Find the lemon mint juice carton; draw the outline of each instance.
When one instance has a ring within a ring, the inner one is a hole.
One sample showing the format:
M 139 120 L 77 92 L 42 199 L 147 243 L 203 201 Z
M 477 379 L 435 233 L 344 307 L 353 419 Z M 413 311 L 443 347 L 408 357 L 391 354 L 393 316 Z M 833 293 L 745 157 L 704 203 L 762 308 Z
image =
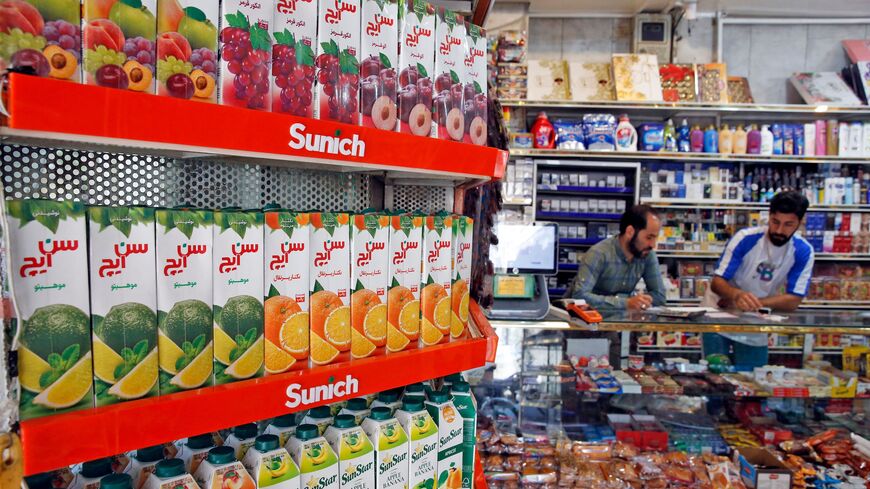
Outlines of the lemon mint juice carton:
M 262 489 L 269 487 L 277 489 L 300 489 L 299 469 L 285 448 L 280 445 L 280 441 L 277 435 L 265 434 L 257 437 L 253 447 L 248 452 L 243 460 L 243 464 L 253 478 L 257 488 Z
M 213 247 L 213 212 L 206 210 L 182 209 L 157 209 L 155 213 L 157 224 L 156 236 L 157 252 L 157 299 L 159 373 L 160 392 L 164 395 L 181 390 L 203 387 L 213 384 L 213 322 L 212 311 L 213 289 L 212 257 Z
M 375 468 L 374 449 L 371 442 L 363 430 L 356 422 L 354 417 L 350 415 L 337 415 L 333 425 L 328 428 L 324 436 L 338 455 L 339 465 L 339 484 L 342 489 L 366 489 L 374 487 L 375 479 Z
M 243 465 L 237 459 L 232 448 L 225 446 L 211 448 L 197 469 L 193 476 L 199 486 L 204 489 L 256 489 L 256 484 Z
M 463 456 L 463 419 L 450 398 L 449 393 L 442 391 L 432 393 L 425 406 L 437 426 L 438 434 L 437 470 L 438 476 L 435 487 L 437 489 L 456 489 L 461 487 Z
M 309 301 L 310 223 L 308 214 L 282 210 L 266 210 L 265 215 L 264 255 L 265 279 L 265 374 L 275 374 L 288 371 L 308 368 L 309 339 Z
M 462 465 L 462 475 L 461 480 L 463 489 L 471 489 L 473 482 L 472 478 L 475 459 L 476 430 L 477 422 L 477 403 L 471 391 L 470 386 L 467 382 L 459 380 L 453 383 L 451 387 L 451 393 L 454 405 L 462 418 L 463 422 Z
M 350 238 L 349 213 L 313 212 L 310 216 L 311 227 L 310 278 L 309 286 L 310 294 L 310 362 L 312 366 L 326 365 L 350 360 L 351 340 L 350 283 Z
M 407 484 L 409 488 L 434 487 L 437 466 L 438 452 L 438 427 L 425 407 L 422 397 L 418 398 L 409 395 L 403 401 L 402 407 L 396 411 L 396 417 L 406 432 L 409 439 L 408 451 L 409 455 L 409 464 Z
M 450 333 L 451 341 L 466 339 L 469 335 L 468 328 L 469 302 L 470 298 L 469 291 L 471 274 L 472 260 L 473 219 L 463 216 L 453 216 L 453 281 L 451 289 L 451 314 Z
M 263 375 L 264 339 L 263 338 L 264 319 L 263 298 L 263 213 L 254 211 L 223 210 L 214 212 L 213 238 L 214 242 L 213 265 L 214 280 L 213 305 L 214 335 L 215 339 L 214 360 L 215 384 L 222 384 Z
M 404 214 L 390 216 L 389 263 L 389 290 L 387 300 L 387 316 L 388 320 L 387 335 L 387 352 L 396 352 L 417 348 L 420 329 L 420 292 L 422 272 L 422 255 L 423 217 Z
M 6 238 L 10 255 L 9 267 L 17 326 L 18 369 L 20 385 L 20 419 L 27 419 L 94 406 L 89 292 L 87 274 L 86 220 L 84 207 L 81 203 L 40 200 L 10 200 L 3 206 Z
M 179 487 L 186 489 L 200 489 L 194 478 L 190 473 L 186 472 L 184 462 L 178 458 L 172 458 L 158 462 L 154 472 L 149 476 L 144 489 L 173 489 Z M 253 489 L 251 486 L 243 489 Z
M 451 305 L 450 294 L 452 278 L 451 270 L 452 254 L 452 216 L 431 215 L 425 217 L 425 224 L 423 232 L 423 263 L 421 301 L 422 318 L 420 339 L 422 348 L 449 341 L 451 317 Z
M 339 489 L 339 469 L 338 458 L 330 445 L 324 437 L 318 434 L 318 430 L 315 425 L 307 424 L 302 424 L 297 427 L 295 435 L 290 438 L 287 449 L 290 453 L 291 457 L 300 469 L 300 486 L 309 489 Z
M 389 408 L 381 406 L 373 409 L 370 416 L 365 419 L 362 426 L 373 445 L 375 452 L 375 489 L 406 489 L 408 485 L 408 450 L 409 444 L 407 435 L 401 424 L 392 414 Z
M 354 291 L 351 297 L 352 358 L 362 358 L 383 355 L 387 341 L 387 308 L 389 239 L 389 216 L 371 213 L 354 215 L 351 230 L 351 281 Z

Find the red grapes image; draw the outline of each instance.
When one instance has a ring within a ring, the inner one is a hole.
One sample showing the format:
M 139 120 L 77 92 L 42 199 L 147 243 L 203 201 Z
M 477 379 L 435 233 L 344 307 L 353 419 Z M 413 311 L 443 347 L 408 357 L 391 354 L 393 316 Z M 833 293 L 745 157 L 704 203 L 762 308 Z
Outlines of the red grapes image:
M 431 128 L 432 116 L 431 110 L 433 99 L 433 83 L 421 65 L 410 65 L 403 68 L 399 74 L 399 84 L 401 88 L 398 94 L 399 117 L 401 121 L 403 133 L 408 131 L 412 134 L 420 136 L 428 136 Z
M 315 63 L 317 70 L 317 80 L 320 92 L 320 118 L 351 124 L 358 124 L 359 67 L 358 60 L 346 49 L 340 52 L 337 45 L 333 39 L 330 43 L 323 43 L 323 53 L 317 56 Z
M 313 117 L 313 102 L 315 71 L 312 48 L 303 42 L 295 40 L 292 34 L 286 30 L 282 33 L 275 33 L 276 44 L 272 48 L 272 75 L 275 81 L 275 86 L 272 99 L 272 112 L 281 112 L 303 117 Z
M 224 103 L 236 106 L 262 110 L 270 108 L 268 102 L 270 91 L 270 63 L 272 59 L 271 46 L 271 38 L 266 30 L 256 25 L 250 25 L 247 18 L 241 13 L 226 15 L 228 26 L 222 29 L 220 35 L 222 60 L 228 72 L 222 79 Z
M 396 102 L 398 79 L 395 68 L 385 67 L 380 57 L 371 56 L 362 61 L 360 70 L 362 78 L 360 95 L 361 99 L 360 106 L 362 113 L 363 126 L 374 127 L 384 130 L 395 130 L 397 122 L 397 106 Z

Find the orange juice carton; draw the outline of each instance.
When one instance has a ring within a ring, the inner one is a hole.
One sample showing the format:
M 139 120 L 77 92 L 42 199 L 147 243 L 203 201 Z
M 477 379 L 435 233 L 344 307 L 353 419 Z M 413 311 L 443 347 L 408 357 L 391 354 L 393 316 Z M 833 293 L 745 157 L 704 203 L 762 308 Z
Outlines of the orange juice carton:
M 314 118 L 334 121 L 357 125 L 359 121 L 359 64 L 360 44 L 361 0 L 320 0 L 318 11 L 318 39 L 319 53 L 316 59 L 317 76 L 315 88 L 315 97 Z
M 435 487 L 438 453 L 438 426 L 425 408 L 423 398 L 407 397 L 403 401 L 402 407 L 396 411 L 396 416 L 407 434 L 409 441 L 408 450 L 409 456 L 408 487 Z
M 370 411 L 367 400 L 364 398 L 353 398 L 348 401 L 345 407 L 341 410 L 339 414 L 346 414 L 354 416 L 356 423 L 361 425 L 364 419 L 369 415 Z
M 388 391 L 379 392 L 377 399 L 371 404 L 372 410 L 376 407 L 387 407 L 390 411 L 391 416 L 401 405 L 398 392 L 393 390 Z
M 215 384 L 223 384 L 262 375 L 264 354 L 263 335 L 264 323 L 263 290 L 264 277 L 263 268 L 263 214 L 255 211 L 221 210 L 214 213 L 213 237 L 214 245 L 213 262 L 214 284 L 213 294 L 214 346 L 214 360 Z
M 68 485 L 69 489 L 99 489 L 101 485 L 102 479 L 112 474 L 112 460 L 110 456 L 89 461 L 83 463 L 79 472 Z
M 297 429 L 295 435 L 290 438 L 287 448 L 293 460 L 300 469 L 300 485 L 309 489 L 339 489 L 339 470 L 338 457 L 324 437 L 318 434 L 318 428 L 310 424 L 300 424 Z
M 179 445 L 179 449 L 176 456 L 183 461 L 185 469 L 188 473 L 195 473 L 202 462 L 207 456 L 210 449 L 219 444 L 212 433 L 206 433 L 186 438 L 184 442 Z
M 254 444 L 258 431 L 255 423 L 246 423 L 248 424 L 239 425 L 233 428 L 231 432 L 227 437 L 223 446 L 228 446 L 233 448 L 235 452 L 235 456 L 237 460 L 243 460 L 247 452 Z
M 213 296 L 212 241 L 213 212 L 203 210 L 172 209 L 156 209 L 157 226 L 156 240 L 157 248 L 157 299 L 159 374 L 160 392 L 164 394 L 211 385 L 213 381 L 213 330 L 212 303 Z
M 308 214 L 279 210 L 267 210 L 265 214 L 264 256 L 265 260 L 265 340 L 265 369 L 267 375 L 293 370 L 300 370 L 308 367 L 309 336 L 309 300 L 310 227 Z
M 83 63 L 83 78 L 86 84 L 155 94 L 156 40 L 157 21 L 155 16 L 157 9 L 157 0 L 85 0 L 83 7 L 82 49 Z
M 339 484 L 342 489 L 366 489 L 374 487 L 375 479 L 375 454 L 373 446 L 363 429 L 356 422 L 352 415 L 338 415 L 335 419 L 335 423 L 328 428 L 324 436 L 338 455 L 339 475 Z
M 225 446 L 210 448 L 206 457 L 199 466 L 193 476 L 199 487 L 210 489 L 256 489 L 256 484 L 241 462 L 237 459 L 232 448 Z
M 451 292 L 451 323 L 450 330 L 451 341 L 468 338 L 469 292 L 472 263 L 473 219 L 463 216 L 453 216 L 453 280 Z
M 278 435 L 265 434 L 257 437 L 253 446 L 248 451 L 242 462 L 254 480 L 257 488 L 262 488 L 272 487 L 276 489 L 300 489 L 299 471 L 298 467 L 292 459 L 286 449 L 280 445 Z
M 391 131 L 398 130 L 397 103 L 398 76 L 396 68 L 398 64 L 398 0 L 362 0 L 362 38 L 360 60 L 360 125 Z
M 320 406 L 310 409 L 301 422 L 301 424 L 310 424 L 316 426 L 318 429 L 318 434 L 323 435 L 328 427 L 333 424 L 334 420 L 329 406 Z
M 218 63 L 218 28 L 220 17 L 218 2 L 195 0 L 158 0 L 157 23 L 157 61 L 156 65 L 157 93 L 178 98 L 214 103 L 217 101 Z
M 423 216 L 394 215 L 390 217 L 389 290 L 387 301 L 388 334 L 387 343 L 388 352 L 396 352 L 417 348 L 420 329 L 420 288 L 422 280 L 422 258 Z
M 310 214 L 311 230 L 311 262 L 309 282 L 310 300 L 310 365 L 317 366 L 350 360 L 351 338 L 350 284 L 350 236 L 349 213 L 315 212 Z
M 9 200 L 3 206 L 6 242 L 9 250 L 8 267 L 18 329 L 14 340 L 18 348 L 19 396 L 19 412 L 21 420 L 94 406 L 89 292 L 87 260 L 85 208 L 82 203 L 39 200 Z
M 362 426 L 373 445 L 375 453 L 375 489 L 404 489 L 408 487 L 408 450 L 409 444 L 407 435 L 401 424 L 387 407 L 373 408 L 371 415 L 365 419 Z
M 264 431 L 264 434 L 273 434 L 279 437 L 279 442 L 282 447 L 285 446 L 289 439 L 296 431 L 296 413 L 290 413 L 273 418 Z
M 317 53 L 317 34 L 318 0 L 276 0 L 272 26 L 274 41 L 272 48 L 272 74 L 271 111 L 291 114 L 302 117 L 313 117 L 314 98 L 315 60 Z
M 352 358 L 360 358 L 383 355 L 387 341 L 387 295 L 389 283 L 388 263 L 389 259 L 389 216 L 376 214 L 357 214 L 353 216 L 353 225 L 351 229 L 351 282 L 355 290 L 351 296 Z
M 466 58 L 465 62 L 466 74 L 464 89 L 464 106 L 463 113 L 466 124 L 464 141 L 477 145 L 487 146 L 488 105 L 487 45 L 486 30 L 468 22 L 468 33 Z
M 242 0 L 226 0 L 221 2 L 220 61 L 218 100 L 221 104 L 264 111 L 271 111 L 271 73 L 272 45 L 271 26 L 273 19 L 274 5 L 272 0 L 260 0 L 253 2 Z
M 463 418 L 457 410 L 450 398 L 449 393 L 442 391 L 432 393 L 430 399 L 426 401 L 425 406 L 437 426 L 438 437 L 437 476 L 435 489 L 462 488 L 463 438 Z
M 150 474 L 154 472 L 157 463 L 164 459 L 164 445 L 156 445 L 150 447 L 142 448 L 137 450 L 130 460 L 129 473 L 131 477 L 131 481 L 132 489 L 142 489 Z
M 435 65 L 435 8 L 423 0 L 406 0 L 399 8 L 400 25 L 399 36 L 399 58 L 398 71 L 399 91 L 397 97 L 398 101 L 399 129 L 402 133 L 428 137 L 432 130 L 433 77 Z
M 437 12 L 435 47 L 435 77 L 434 81 L 435 95 L 433 109 L 436 126 L 432 132 L 432 136 L 441 139 L 456 141 L 462 141 L 465 135 L 464 90 L 466 71 L 465 63 L 467 47 L 466 23 L 463 17 L 448 8 L 440 7 Z
M 178 458 L 172 458 L 163 460 L 157 463 L 155 470 L 149 477 L 145 485 L 145 489 L 172 489 L 180 486 L 186 489 L 199 489 L 199 486 L 192 475 L 185 471 L 184 462 Z M 248 489 L 254 488 L 244 488 Z
M 425 225 L 423 235 L 423 268 L 422 277 L 424 284 L 421 293 L 421 303 L 422 317 L 420 339 L 423 347 L 448 342 L 450 337 L 451 315 L 451 303 L 450 294 L 452 278 L 451 270 L 452 252 L 452 216 L 431 215 L 425 217 Z
M 61 0 L 50 2 L 30 0 L 4 3 L 4 24 L 1 32 L 9 36 L 3 40 L 4 48 L 0 56 L 0 64 L 25 69 L 30 68 L 39 76 L 81 82 L 81 19 L 80 2 L 76 0 Z

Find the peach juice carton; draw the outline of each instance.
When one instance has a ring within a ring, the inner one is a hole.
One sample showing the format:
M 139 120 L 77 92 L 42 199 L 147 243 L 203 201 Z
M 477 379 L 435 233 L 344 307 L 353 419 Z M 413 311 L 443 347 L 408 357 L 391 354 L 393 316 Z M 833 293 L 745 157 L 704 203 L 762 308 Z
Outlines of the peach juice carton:
M 155 16 L 157 9 L 157 0 L 84 0 L 83 11 L 83 75 L 85 83 L 104 87 L 150 93 L 155 93 L 156 41 L 157 20 Z
M 79 0 L 54 0 L 50 2 L 30 0 L 9 2 L 4 4 L 3 18 L 4 22 L 0 30 L 0 43 L 4 48 L 0 54 L 0 65 L 32 70 L 35 75 L 77 82 L 81 82 L 81 4 Z
M 196 0 L 158 0 L 157 21 L 157 56 L 156 73 L 158 94 L 213 103 L 217 102 L 218 64 L 218 46 L 219 2 Z

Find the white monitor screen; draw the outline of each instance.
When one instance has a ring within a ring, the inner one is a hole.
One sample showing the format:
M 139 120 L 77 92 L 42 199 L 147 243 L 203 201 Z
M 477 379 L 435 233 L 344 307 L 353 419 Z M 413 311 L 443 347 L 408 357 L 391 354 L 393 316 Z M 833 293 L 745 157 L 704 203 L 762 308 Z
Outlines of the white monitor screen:
M 536 225 L 526 224 L 512 224 L 498 223 L 494 230 L 500 244 L 491 246 L 490 257 L 494 265 L 495 273 L 527 273 L 548 275 L 556 273 L 557 264 L 556 255 L 557 225 L 550 223 L 540 223 Z

